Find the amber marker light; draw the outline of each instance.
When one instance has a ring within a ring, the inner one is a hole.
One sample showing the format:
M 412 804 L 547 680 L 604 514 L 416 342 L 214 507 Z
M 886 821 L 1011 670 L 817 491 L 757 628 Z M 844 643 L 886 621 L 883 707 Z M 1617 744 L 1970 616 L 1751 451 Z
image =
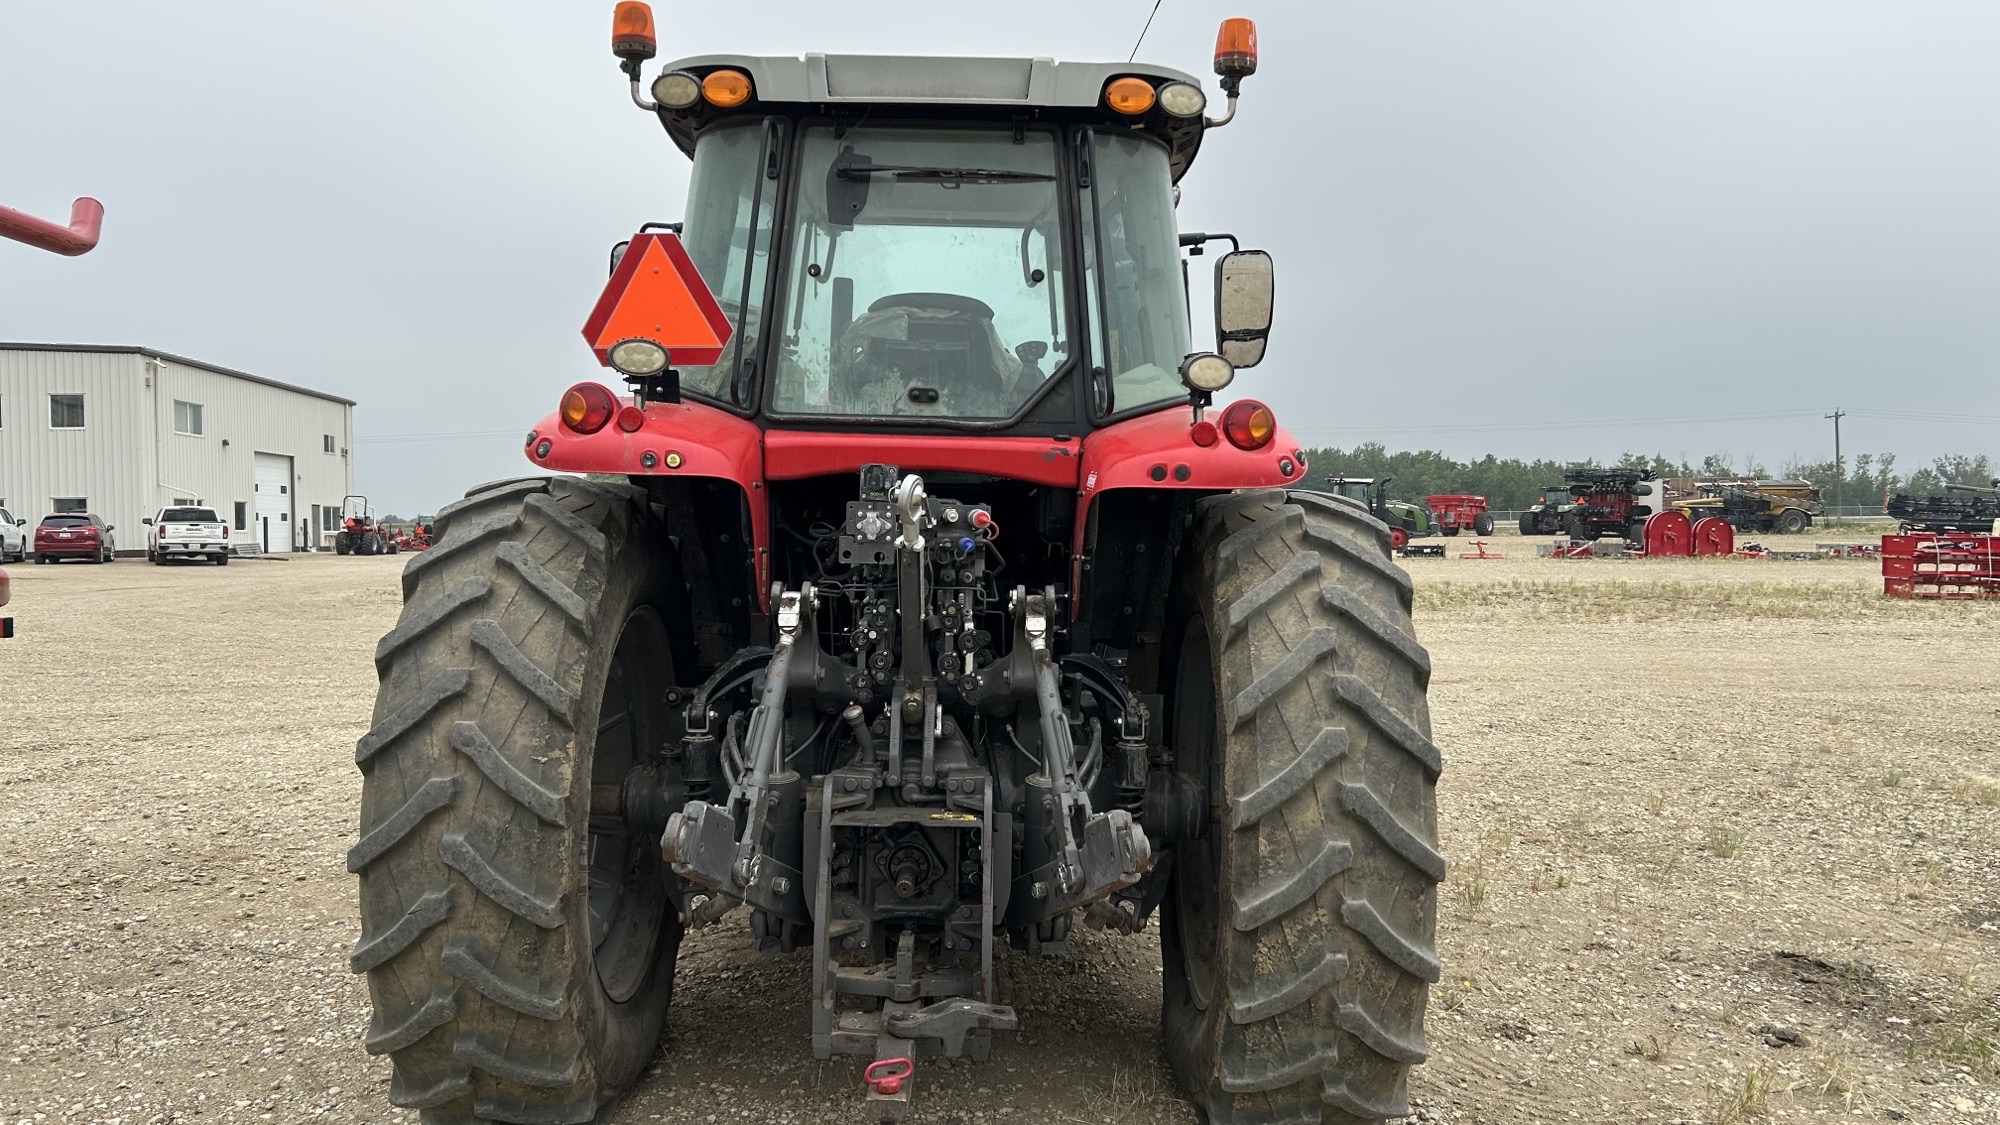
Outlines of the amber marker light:
M 649 4 L 636 0 L 626 0 L 617 4 L 614 9 L 612 37 L 612 50 L 615 57 L 635 62 L 651 59 L 657 54 L 657 44 L 652 13 Z
M 593 434 L 604 428 L 611 420 L 617 408 L 616 400 L 608 389 L 596 383 L 581 383 L 571 387 L 561 398 L 559 413 L 564 426 L 579 434 Z
M 1274 415 L 1268 407 L 1256 400 L 1244 399 L 1231 404 L 1224 412 L 1221 429 L 1231 444 L 1244 451 L 1255 451 L 1270 443 L 1275 436 L 1276 428 Z
M 701 88 L 703 98 L 711 104 L 720 108 L 734 108 L 748 101 L 753 90 L 749 77 L 741 71 L 725 68 L 712 71 L 702 79 Z
M 1133 116 L 1145 113 L 1153 106 L 1156 96 L 1153 86 L 1144 79 L 1129 76 L 1116 79 L 1107 84 L 1104 94 L 1104 101 L 1109 108 L 1124 115 Z

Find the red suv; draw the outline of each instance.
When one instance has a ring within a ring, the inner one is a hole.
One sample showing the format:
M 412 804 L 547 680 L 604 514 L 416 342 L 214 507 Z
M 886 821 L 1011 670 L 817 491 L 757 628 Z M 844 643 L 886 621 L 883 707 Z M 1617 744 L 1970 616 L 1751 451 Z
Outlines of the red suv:
M 114 561 L 116 548 L 112 532 L 116 529 L 94 514 L 75 512 L 49 515 L 43 519 L 35 531 L 34 548 L 37 563 L 45 563 L 64 558 L 84 558 L 98 563 Z

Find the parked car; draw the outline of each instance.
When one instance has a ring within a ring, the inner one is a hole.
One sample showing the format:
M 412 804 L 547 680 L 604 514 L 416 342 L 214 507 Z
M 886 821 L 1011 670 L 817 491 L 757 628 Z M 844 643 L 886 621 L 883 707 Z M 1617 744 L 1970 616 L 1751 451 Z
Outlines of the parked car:
M 0 507 L 0 564 L 8 561 L 25 562 L 29 549 L 28 524 L 26 520 L 17 520 L 5 507 Z
M 114 526 L 106 524 L 100 517 L 90 513 L 73 512 L 50 515 L 44 518 L 35 530 L 34 548 L 37 564 L 68 558 L 81 558 L 100 563 L 115 561 Z
M 228 565 L 230 548 L 228 527 L 211 507 L 175 506 L 160 509 L 155 516 L 143 520 L 151 529 L 148 539 L 147 559 L 157 564 L 164 564 L 172 558 L 209 559 L 220 565 Z

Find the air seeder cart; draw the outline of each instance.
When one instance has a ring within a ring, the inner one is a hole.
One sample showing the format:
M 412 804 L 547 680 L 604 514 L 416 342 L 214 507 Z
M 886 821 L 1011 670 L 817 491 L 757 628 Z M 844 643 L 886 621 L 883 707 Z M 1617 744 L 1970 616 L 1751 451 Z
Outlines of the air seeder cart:
M 1486 496 L 1473 494 L 1434 494 L 1426 496 L 1425 501 L 1438 532 L 1445 536 L 1455 536 L 1468 527 L 1476 535 L 1487 536 L 1492 534 L 1494 527 L 1493 517 L 1488 510 L 1488 502 Z
M 1261 402 L 1211 400 L 1263 356 L 1272 307 L 1272 259 L 1248 250 L 1218 257 L 1215 352 L 1193 349 L 1180 250 L 1226 236 L 1176 231 L 1175 187 L 1256 66 L 1249 21 L 1225 23 L 1215 61 L 1229 105 L 1213 118 L 1196 78 L 1155 65 L 1030 59 L 699 56 L 641 76 L 655 39 L 645 4 L 619 3 L 613 38 L 635 101 L 693 161 L 685 226 L 643 229 L 623 246 L 585 335 L 611 375 L 569 388 L 523 446 L 538 475 L 484 485 L 437 514 L 438 543 L 404 568 L 405 613 L 374 653 L 381 680 L 372 729 L 361 739 L 360 938 L 352 957 L 374 1000 L 366 1047 L 394 1058 L 390 1098 L 436 1122 L 591 1122 L 648 1064 L 661 1035 L 685 930 L 730 920 L 760 952 L 810 961 L 809 1015 L 774 1026 L 818 1058 L 849 1054 L 869 1116 L 900 1117 L 929 1055 L 984 1057 L 1022 1020 L 995 982 L 999 958 L 1063 956 L 1078 924 L 1123 934 L 1161 925 L 1162 1047 L 1184 1089 L 1214 1121 L 1371 1122 L 1406 1114 L 1405 1072 L 1425 1056 L 1422 1013 L 1440 969 L 1434 940 L 1439 756 L 1425 711 L 1430 662 L 1411 632 L 1410 583 L 1363 504 L 1302 490 L 1306 458 Z

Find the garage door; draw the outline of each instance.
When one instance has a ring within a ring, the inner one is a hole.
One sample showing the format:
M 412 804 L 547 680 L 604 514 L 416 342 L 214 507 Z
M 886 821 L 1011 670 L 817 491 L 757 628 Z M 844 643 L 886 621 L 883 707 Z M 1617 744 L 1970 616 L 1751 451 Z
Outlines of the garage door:
M 292 457 L 258 452 L 255 456 L 255 520 L 253 531 L 260 549 L 266 553 L 288 553 L 292 547 L 291 512 Z

